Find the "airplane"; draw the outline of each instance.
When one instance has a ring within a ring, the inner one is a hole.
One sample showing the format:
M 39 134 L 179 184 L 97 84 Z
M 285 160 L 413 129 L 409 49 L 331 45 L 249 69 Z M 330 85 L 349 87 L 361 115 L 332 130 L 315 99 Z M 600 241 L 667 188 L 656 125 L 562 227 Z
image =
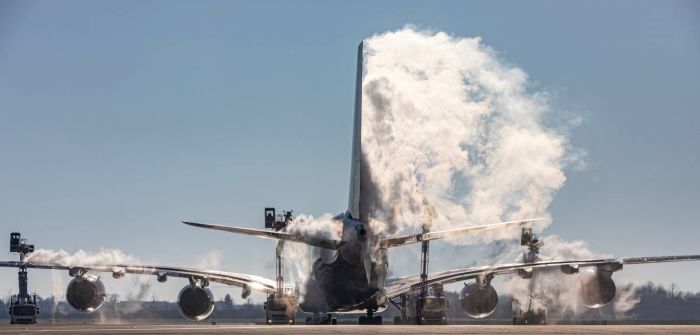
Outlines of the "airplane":
M 362 113 L 363 42 L 358 47 L 350 185 L 348 207 L 346 211 L 334 217 L 334 221 L 343 228 L 340 239 L 330 239 L 282 230 L 273 231 L 186 221 L 182 223 L 195 227 L 306 244 L 330 256 L 318 258 L 313 264 L 302 301 L 297 305 L 302 311 L 316 314 L 354 312 L 367 314 L 360 317 L 360 323 L 381 324 L 382 318 L 373 314 L 383 310 L 397 299 L 412 293 L 421 287 L 448 284 L 463 281 L 465 285 L 460 294 L 460 304 L 465 314 L 475 318 L 483 318 L 492 314 L 498 302 L 498 296 L 491 282 L 496 275 L 519 275 L 524 278 L 541 269 L 558 269 L 566 275 L 579 275 L 580 290 L 586 307 L 599 308 L 614 299 L 616 291 L 612 275 L 626 265 L 700 260 L 700 255 L 553 260 L 478 266 L 397 278 L 387 278 L 388 268 L 387 253 L 390 248 L 417 243 L 427 245 L 428 241 L 480 233 L 491 230 L 512 228 L 530 224 L 540 219 L 529 219 L 481 225 L 441 231 L 428 231 L 402 236 L 383 236 L 372 231 L 369 221 L 372 211 L 368 189 L 369 177 L 362 151 L 361 135 Z M 185 278 L 189 281 L 178 295 L 178 306 L 183 316 L 194 321 L 204 320 L 213 312 L 214 298 L 208 286 L 213 282 L 242 288 L 242 297 L 246 298 L 253 291 L 274 294 L 277 289 L 275 280 L 247 274 L 180 267 L 116 264 L 68 266 L 64 264 L 36 262 L 22 258 L 18 261 L 0 261 L 0 267 L 51 269 L 67 270 L 72 279 L 67 288 L 66 296 L 70 305 L 80 311 L 89 312 L 97 310 L 105 300 L 105 286 L 94 273 L 112 273 L 114 278 L 122 278 L 127 274 L 154 275 L 160 283 L 171 277 Z

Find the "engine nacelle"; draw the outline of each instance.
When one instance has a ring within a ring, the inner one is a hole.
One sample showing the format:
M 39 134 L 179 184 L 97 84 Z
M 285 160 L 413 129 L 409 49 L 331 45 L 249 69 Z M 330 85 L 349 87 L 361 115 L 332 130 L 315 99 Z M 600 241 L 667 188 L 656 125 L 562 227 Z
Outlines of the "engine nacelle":
M 475 283 L 465 284 L 461 291 L 459 299 L 462 308 L 465 314 L 473 318 L 485 318 L 489 316 L 494 312 L 498 302 L 498 296 L 496 290 L 490 284 L 482 285 Z
M 66 298 L 69 304 L 78 311 L 85 312 L 93 312 L 101 307 L 106 298 L 105 288 L 99 277 L 87 273 L 73 278 L 68 285 L 66 293 Z
M 204 288 L 196 285 L 187 285 L 179 292 L 177 305 L 180 312 L 184 317 L 194 321 L 200 321 L 205 319 L 210 316 L 214 309 L 214 298 L 212 293 L 208 288 Z
M 602 307 L 611 301 L 615 297 L 616 291 L 616 286 L 611 277 L 612 275 L 612 271 L 607 271 L 596 268 L 589 268 L 584 270 L 580 270 L 579 277 L 580 293 L 583 301 L 583 305 L 589 308 L 598 308 Z

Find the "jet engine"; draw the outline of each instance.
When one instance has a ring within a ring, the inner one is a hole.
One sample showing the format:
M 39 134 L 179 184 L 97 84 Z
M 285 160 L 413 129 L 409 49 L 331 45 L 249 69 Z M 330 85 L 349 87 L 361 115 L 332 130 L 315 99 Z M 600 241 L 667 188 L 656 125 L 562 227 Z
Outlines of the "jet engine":
M 602 307 L 611 301 L 615 297 L 616 291 L 616 286 L 611 277 L 612 275 L 612 271 L 606 271 L 599 268 L 592 268 L 580 271 L 579 276 L 580 293 L 585 307 L 592 308 L 598 308 Z
M 498 302 L 498 296 L 496 291 L 490 284 L 481 285 L 477 283 L 464 284 L 466 285 L 461 289 L 459 300 L 462 308 L 465 314 L 473 318 L 486 318 L 494 312 Z
M 205 319 L 214 311 L 214 298 L 212 293 L 208 288 L 195 285 L 186 285 L 179 293 L 177 304 L 180 312 L 184 317 L 194 321 L 200 321 Z
M 98 277 L 94 275 L 85 273 L 72 279 L 68 285 L 66 293 L 66 298 L 69 304 L 78 311 L 85 312 L 92 312 L 100 308 L 106 298 L 105 287 Z

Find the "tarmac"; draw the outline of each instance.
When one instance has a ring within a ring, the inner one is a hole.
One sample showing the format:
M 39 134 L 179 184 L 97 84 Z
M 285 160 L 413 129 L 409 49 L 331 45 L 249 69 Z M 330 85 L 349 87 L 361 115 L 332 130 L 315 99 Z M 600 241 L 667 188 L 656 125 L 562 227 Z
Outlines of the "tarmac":
M 558 325 L 536 326 L 488 325 L 409 326 L 403 325 L 362 326 L 358 325 L 313 326 L 299 325 L 290 326 L 244 325 L 194 325 L 178 324 L 174 325 L 156 324 L 131 325 L 127 324 L 73 325 L 7 325 L 0 325 L 0 334 L 156 334 L 316 334 L 493 334 L 647 334 L 700 334 L 700 325 Z

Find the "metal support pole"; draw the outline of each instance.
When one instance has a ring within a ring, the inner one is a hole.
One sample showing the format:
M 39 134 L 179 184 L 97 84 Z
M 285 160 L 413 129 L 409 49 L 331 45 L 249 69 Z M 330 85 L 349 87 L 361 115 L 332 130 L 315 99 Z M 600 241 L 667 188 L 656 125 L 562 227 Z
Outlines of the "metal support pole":
M 18 279 L 19 288 L 18 299 L 18 304 L 24 304 L 29 303 L 30 299 L 28 292 L 28 280 L 27 271 L 25 266 L 19 266 Z
M 283 289 L 282 259 L 281 255 L 284 245 L 284 241 L 280 239 L 277 243 L 276 252 L 276 288 L 278 297 L 280 297 L 284 294 Z
M 420 324 L 422 320 L 424 304 L 425 300 L 427 296 L 427 279 L 428 275 L 429 255 L 429 241 L 425 240 L 421 242 L 421 274 L 420 291 L 418 299 L 416 305 L 416 312 L 417 322 Z M 429 232 L 428 225 L 423 225 L 423 234 Z
M 401 313 L 401 320 L 405 322 L 407 318 L 407 310 L 406 312 L 407 306 L 407 298 L 406 294 L 402 294 L 400 299 L 402 308 L 400 309 Z

